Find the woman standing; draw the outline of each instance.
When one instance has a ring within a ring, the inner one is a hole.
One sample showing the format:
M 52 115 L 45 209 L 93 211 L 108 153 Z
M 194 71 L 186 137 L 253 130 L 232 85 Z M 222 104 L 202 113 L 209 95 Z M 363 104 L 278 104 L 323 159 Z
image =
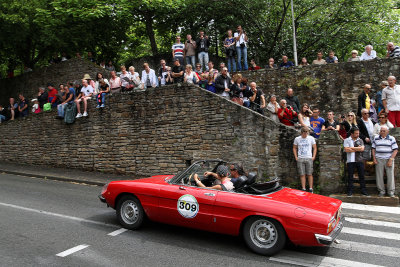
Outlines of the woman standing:
M 356 127 L 358 128 L 356 117 L 354 112 L 349 112 L 346 118 L 341 124 L 344 128 L 346 132 L 346 138 L 350 136 L 350 129 L 354 127 Z
M 192 65 L 188 64 L 187 64 L 185 69 L 184 78 L 184 82 L 188 83 L 189 84 L 194 84 L 194 83 L 198 84 L 199 80 L 197 76 L 193 70 L 192 72 Z
M 274 121 L 278 123 L 280 122 L 278 116 L 277 117 L 278 110 L 280 107 L 278 103 L 275 95 L 271 95 L 270 98 L 269 102 L 266 108 L 270 111 L 270 118 Z
M 232 30 L 228 30 L 227 33 L 227 37 L 224 41 L 224 45 L 228 62 L 228 69 L 229 73 L 234 72 L 236 72 L 235 52 L 235 47 L 236 41 L 232 34 Z M 232 65 L 232 69 L 231 67 Z
M 306 103 L 304 103 L 301 108 L 300 113 L 299 111 L 298 118 L 299 122 L 302 127 L 310 127 L 310 116 L 312 115 L 312 111 L 310 109 L 309 105 Z

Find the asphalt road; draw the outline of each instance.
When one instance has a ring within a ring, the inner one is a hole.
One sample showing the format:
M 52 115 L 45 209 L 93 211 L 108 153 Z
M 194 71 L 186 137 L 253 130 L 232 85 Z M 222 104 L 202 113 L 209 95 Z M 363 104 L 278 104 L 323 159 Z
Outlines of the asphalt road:
M 386 266 L 399 266 L 400 254 L 400 224 L 371 220 L 351 218 L 345 224 L 344 232 L 340 236 L 341 243 L 329 248 L 310 248 L 288 247 L 277 255 L 271 258 L 255 254 L 248 250 L 240 238 L 199 231 L 155 223 L 148 223 L 138 231 L 126 231 L 119 226 L 114 211 L 98 200 L 97 196 L 100 192 L 100 187 L 83 185 L 12 175 L 0 174 L 0 266 L 7 266 L 191 266 L 221 266 L 285 266 L 289 265 L 310 266 L 369 266 L 366 264 Z M 376 212 L 381 217 L 400 214 L 395 208 L 386 213 Z

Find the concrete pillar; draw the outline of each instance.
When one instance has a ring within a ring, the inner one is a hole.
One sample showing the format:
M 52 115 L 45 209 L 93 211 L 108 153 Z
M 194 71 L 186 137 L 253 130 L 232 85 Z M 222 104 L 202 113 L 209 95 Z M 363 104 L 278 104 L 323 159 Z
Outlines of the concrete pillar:
M 342 180 L 344 169 L 344 164 L 341 159 L 342 151 L 342 143 L 343 143 L 341 139 L 336 131 L 324 131 L 321 135 L 317 144 L 318 151 L 319 165 L 319 182 L 320 190 L 321 194 L 326 195 L 343 191 L 344 187 Z

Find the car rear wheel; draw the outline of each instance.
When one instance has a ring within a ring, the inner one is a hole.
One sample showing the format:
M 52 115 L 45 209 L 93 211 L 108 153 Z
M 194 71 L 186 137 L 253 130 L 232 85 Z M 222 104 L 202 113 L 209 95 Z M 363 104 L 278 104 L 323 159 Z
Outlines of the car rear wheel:
M 272 255 L 280 251 L 284 247 L 286 240 L 286 235 L 282 225 L 278 222 L 272 219 L 264 217 L 251 217 L 245 224 L 243 229 L 243 233 L 244 239 L 248 247 L 255 252 L 259 254 L 266 255 Z
M 128 195 L 122 197 L 118 202 L 116 211 L 118 220 L 123 227 L 132 230 L 139 228 L 142 224 L 145 216 L 144 211 L 140 202 L 137 198 L 133 196 Z

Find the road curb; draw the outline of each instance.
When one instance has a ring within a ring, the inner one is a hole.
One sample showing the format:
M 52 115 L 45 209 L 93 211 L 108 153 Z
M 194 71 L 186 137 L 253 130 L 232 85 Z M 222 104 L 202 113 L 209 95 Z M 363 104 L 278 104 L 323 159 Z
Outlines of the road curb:
M 26 176 L 43 179 L 59 181 L 68 182 L 84 183 L 85 184 L 98 186 L 102 186 L 106 183 L 98 181 L 93 181 L 76 178 L 77 179 L 72 178 L 57 176 L 49 175 L 35 174 L 23 172 L 0 169 L 0 172 L 9 174 Z

